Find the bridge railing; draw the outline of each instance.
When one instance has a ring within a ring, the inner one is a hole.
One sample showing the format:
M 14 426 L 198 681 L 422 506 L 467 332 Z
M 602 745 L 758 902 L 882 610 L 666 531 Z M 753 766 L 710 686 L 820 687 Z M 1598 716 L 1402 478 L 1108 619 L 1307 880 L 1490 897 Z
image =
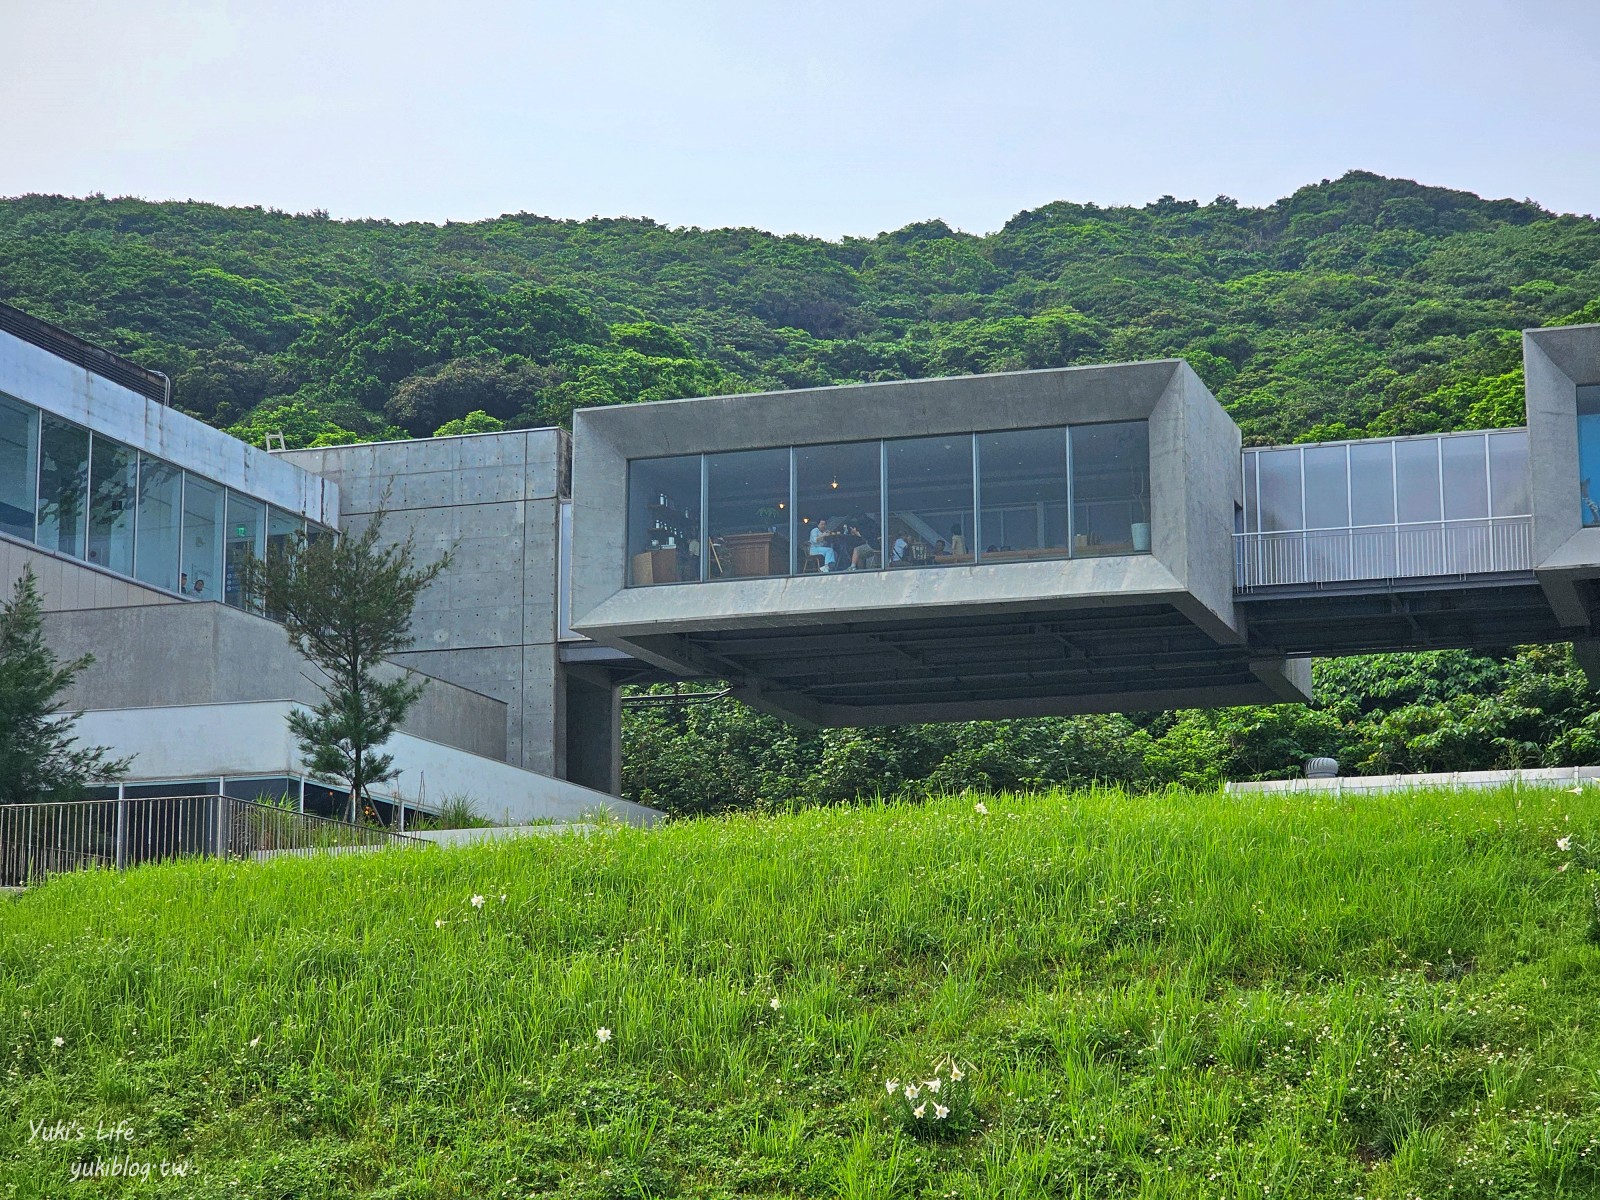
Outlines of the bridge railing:
M 1236 585 L 1242 589 L 1350 581 L 1483 574 L 1533 569 L 1532 517 L 1514 516 L 1281 532 L 1236 533 Z
M 357 825 L 227 796 L 199 796 L 0 805 L 0 886 L 23 886 L 60 872 L 98 866 L 119 869 L 147 862 L 186 856 L 260 857 L 274 852 L 308 853 L 316 851 L 420 844 L 418 840 L 380 827 Z

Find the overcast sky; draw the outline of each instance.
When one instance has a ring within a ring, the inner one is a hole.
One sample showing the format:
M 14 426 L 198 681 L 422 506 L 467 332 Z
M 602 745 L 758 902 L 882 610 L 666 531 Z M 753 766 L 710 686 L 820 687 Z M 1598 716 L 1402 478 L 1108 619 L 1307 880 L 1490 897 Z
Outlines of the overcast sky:
M 993 231 L 1015 212 L 1057 199 L 1141 205 L 1165 193 L 1205 201 L 1222 192 L 1256 205 L 1355 167 L 1588 214 L 1600 211 L 1600 1 L 1582 0 L 1018 0 L 1007 2 L 581 0 L 0 0 L 0 196 L 34 192 L 185 198 L 407 220 L 472 220 L 520 210 L 562 217 L 646 215 L 672 225 L 750 225 L 782 232 L 868 235 L 934 216 L 973 232 Z

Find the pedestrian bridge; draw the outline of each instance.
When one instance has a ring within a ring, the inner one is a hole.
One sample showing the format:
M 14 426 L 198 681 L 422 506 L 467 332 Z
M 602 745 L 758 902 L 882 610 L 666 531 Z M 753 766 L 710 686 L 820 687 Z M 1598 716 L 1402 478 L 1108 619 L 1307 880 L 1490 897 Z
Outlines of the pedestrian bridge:
M 1238 430 L 1186 363 L 1170 361 L 662 402 L 579 412 L 574 429 L 571 629 L 611 652 L 671 675 L 728 679 L 741 699 L 805 724 L 866 724 L 1272 702 L 1306 698 L 1312 656 L 1573 641 L 1587 663 L 1600 602 L 1600 508 L 1589 499 L 1589 478 L 1600 474 L 1600 325 L 1527 333 L 1528 424 L 1525 428 L 1242 448 Z

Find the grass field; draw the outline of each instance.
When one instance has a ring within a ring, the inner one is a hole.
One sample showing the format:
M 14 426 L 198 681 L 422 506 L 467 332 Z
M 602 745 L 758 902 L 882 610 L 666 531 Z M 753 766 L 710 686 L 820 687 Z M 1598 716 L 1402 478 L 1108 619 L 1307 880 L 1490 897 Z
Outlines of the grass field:
M 827 810 L 495 844 L 247 864 L 188 863 L 61 878 L 0 906 L 0 1197 L 112 1194 L 200 1197 L 829 1196 L 1555 1197 L 1600 1195 L 1600 955 L 1587 847 L 1600 829 L 1600 796 L 1553 791 L 1412 794 L 1334 800 L 1104 792 L 949 798 L 922 806 Z M 95 1160 L 149 1165 L 150 1177 L 71 1178 Z

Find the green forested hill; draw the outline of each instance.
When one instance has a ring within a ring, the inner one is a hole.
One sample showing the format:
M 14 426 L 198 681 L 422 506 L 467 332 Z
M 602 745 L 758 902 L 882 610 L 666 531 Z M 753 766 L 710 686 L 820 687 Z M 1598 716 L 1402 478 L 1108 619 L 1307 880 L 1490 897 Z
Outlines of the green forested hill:
M 1256 442 L 1521 421 L 1516 330 L 1576 315 L 1600 298 L 1600 223 L 1511 202 L 1353 172 L 1260 209 L 1164 199 L 1139 209 L 1056 203 L 1019 214 L 991 236 L 959 234 L 937 220 L 839 243 L 746 230 L 671 229 L 645 219 L 556 220 L 523 214 L 468 224 L 398 224 L 179 203 L 30 196 L 0 202 L 0 298 L 172 374 L 181 406 L 218 424 L 285 429 L 292 442 L 406 430 L 421 435 L 479 408 L 510 424 L 564 421 L 573 406 L 709 392 L 1179 356 L 1188 358 Z
M 938 220 L 838 243 L 745 230 L 670 229 L 646 219 L 557 220 L 525 214 L 445 227 L 177 203 L 33 196 L 0 201 L 0 298 L 169 373 L 181 407 L 250 439 L 281 429 L 290 444 L 566 422 L 575 406 L 732 391 L 1182 356 L 1192 363 L 1254 443 L 1518 424 L 1523 420 L 1519 329 L 1600 317 L 1600 221 L 1354 171 L 1263 208 L 1164 199 L 1138 209 L 1055 203 L 1019 214 L 987 237 L 957 233 Z M 633 798 L 681 809 L 971 786 L 1030 786 L 1093 776 L 1146 783 L 1287 774 L 1308 753 L 1333 753 L 1354 770 L 1427 770 L 1595 761 L 1600 751 L 1600 708 L 1563 649 L 1492 659 L 1460 654 L 1403 655 L 1320 666 L 1317 706 L 802 734 L 729 703 L 631 714 L 626 787 Z

